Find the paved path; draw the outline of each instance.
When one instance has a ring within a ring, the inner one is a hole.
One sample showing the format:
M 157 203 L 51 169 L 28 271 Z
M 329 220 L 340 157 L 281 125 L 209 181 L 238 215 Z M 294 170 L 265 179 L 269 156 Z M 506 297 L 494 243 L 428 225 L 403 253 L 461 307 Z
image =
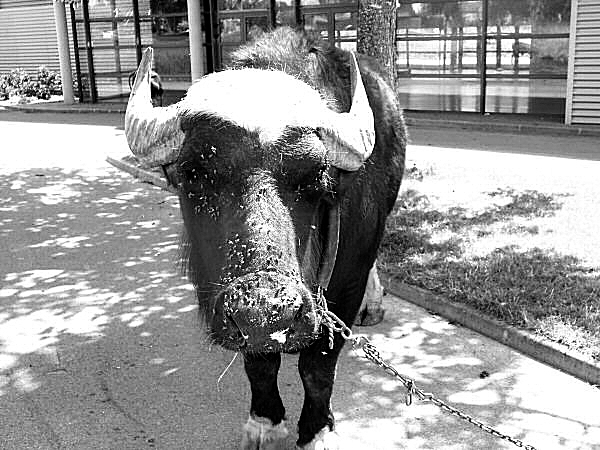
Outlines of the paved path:
M 112 115 L 50 116 L 0 112 L 0 128 L 3 138 L 3 162 L 0 171 L 0 421 L 0 449 L 235 449 L 240 437 L 240 426 L 246 419 L 249 395 L 239 356 L 219 383 L 218 379 L 234 355 L 209 345 L 202 331 L 190 285 L 179 274 L 175 263 L 181 222 L 175 197 L 168 193 L 136 181 L 105 163 L 103 157 L 125 155 L 120 119 Z M 363 330 L 402 373 L 414 377 L 421 388 L 435 393 L 505 433 L 512 434 L 539 449 L 600 449 L 600 390 L 522 356 L 475 333 L 453 325 L 398 299 L 386 298 L 387 317 L 381 325 Z M 349 348 L 341 359 L 333 402 L 340 432 L 348 442 L 344 449 L 503 449 L 514 447 L 426 404 L 405 405 L 402 386 Z M 295 357 L 286 356 L 279 382 L 294 431 L 301 400 Z

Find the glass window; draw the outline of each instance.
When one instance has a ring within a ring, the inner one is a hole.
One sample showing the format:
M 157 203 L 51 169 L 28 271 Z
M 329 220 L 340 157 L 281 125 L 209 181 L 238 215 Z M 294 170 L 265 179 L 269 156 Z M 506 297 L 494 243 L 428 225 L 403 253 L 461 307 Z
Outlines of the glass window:
M 473 74 L 477 73 L 479 29 L 481 21 L 481 3 L 477 1 L 458 2 L 454 1 L 442 3 L 416 3 L 405 5 L 399 9 L 397 24 L 397 57 L 399 69 L 402 73 L 440 74 L 448 71 Z
M 326 39 L 328 38 L 328 14 L 304 14 L 304 29 L 309 31 L 316 32 L 320 33 L 321 36 Z
M 357 30 L 357 12 L 340 12 L 334 14 L 335 28 L 335 45 L 346 50 L 356 50 Z
M 242 8 L 242 0 L 219 0 L 218 5 L 218 9 L 219 11 L 232 10 L 238 10 Z
M 239 18 L 228 18 L 220 20 L 221 38 L 221 42 L 224 44 L 241 43 L 241 23 Z
M 277 26 L 281 26 L 285 25 L 295 27 L 296 25 L 295 13 L 295 9 L 293 0 L 283 0 L 281 1 L 276 1 L 276 22 Z
M 266 0 L 242 0 L 242 8 L 245 9 L 266 9 L 268 6 L 268 1 Z
M 260 36 L 263 32 L 267 31 L 269 27 L 269 20 L 267 16 L 261 16 L 257 17 L 250 17 L 246 18 L 246 40 L 251 40 L 255 39 Z
M 531 2 L 520 0 L 488 0 L 487 41 L 482 42 L 482 27 L 484 23 L 482 0 L 460 0 L 456 1 L 433 0 L 420 2 L 403 3 L 398 7 L 397 34 L 397 67 L 400 95 L 410 104 L 410 108 L 470 111 L 478 111 L 481 103 L 476 97 L 481 94 L 481 75 L 486 74 L 486 112 L 505 112 L 561 114 L 564 109 L 568 60 L 570 0 L 542 0 Z M 484 50 L 486 65 L 482 66 Z
M 409 77 L 400 78 L 397 82 L 397 91 L 402 107 L 406 109 L 436 111 L 457 111 L 474 112 L 478 111 L 480 95 L 480 83 L 478 78 L 474 77 L 469 78 L 461 77 L 448 78 L 434 77 Z
M 152 43 L 154 50 L 154 69 L 160 76 L 165 90 L 172 90 L 185 91 L 189 85 L 191 68 L 189 52 L 189 24 L 187 18 L 187 0 L 150 0 Z M 140 14 L 143 14 L 143 5 L 140 1 Z M 142 42 L 146 33 L 142 31 Z M 142 26 L 148 22 L 141 22 Z
M 568 60 L 570 13 L 570 0 L 545 0 L 533 2 L 527 2 L 512 0 L 490 0 L 488 18 L 487 75 L 486 112 L 523 113 L 560 116 L 564 114 Z

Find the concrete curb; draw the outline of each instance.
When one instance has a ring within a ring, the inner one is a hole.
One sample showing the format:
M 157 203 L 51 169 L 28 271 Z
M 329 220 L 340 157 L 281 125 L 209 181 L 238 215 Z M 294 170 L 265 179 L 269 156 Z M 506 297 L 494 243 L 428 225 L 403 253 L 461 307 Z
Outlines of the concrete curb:
M 600 386 L 600 364 L 592 360 L 570 351 L 546 339 L 531 334 L 486 317 L 482 316 L 480 312 L 464 305 L 451 303 L 443 298 L 423 289 L 408 285 L 396 280 L 391 276 L 381 273 L 381 279 L 388 292 L 434 313 L 504 344 L 530 357 L 578 378 L 593 385 Z M 167 184 L 166 180 L 157 174 L 140 168 L 123 160 L 118 160 L 108 157 L 107 161 L 117 168 L 134 176 L 142 181 L 150 183 L 174 193 L 178 192 L 175 188 Z
M 124 114 L 126 110 L 126 105 L 116 105 L 104 104 L 102 105 L 81 107 L 77 105 L 69 105 L 50 103 L 11 105 L 4 105 L 3 107 L 10 110 L 32 113 L 102 113 L 115 113 Z
M 465 305 L 451 303 L 445 299 L 426 290 L 405 284 L 396 280 L 390 276 L 382 275 L 382 280 L 388 292 L 432 312 L 504 344 L 536 360 L 574 376 L 593 385 L 600 386 L 600 364 L 592 360 L 570 351 L 548 340 L 517 329 L 481 315 L 481 313 Z
M 414 117 L 405 117 L 407 126 L 418 128 L 432 128 L 436 129 L 440 128 L 461 129 L 496 132 L 505 132 L 531 134 L 539 134 L 563 136 L 600 136 L 600 127 L 596 128 L 592 128 L 562 125 L 550 125 L 529 123 L 493 122 L 465 121 L 455 120 L 434 119 Z
M 408 126 L 417 128 L 434 129 L 444 128 L 482 131 L 553 135 L 560 136 L 600 136 L 600 127 L 592 126 L 571 126 L 559 124 L 548 124 L 531 122 L 509 122 L 478 120 L 465 120 L 419 117 L 420 113 L 405 112 L 405 119 Z M 4 105 L 6 109 L 30 113 L 43 112 L 66 113 L 112 113 L 125 114 L 126 104 L 97 104 L 77 103 L 73 105 L 65 105 L 60 102 L 39 103 L 16 105 Z

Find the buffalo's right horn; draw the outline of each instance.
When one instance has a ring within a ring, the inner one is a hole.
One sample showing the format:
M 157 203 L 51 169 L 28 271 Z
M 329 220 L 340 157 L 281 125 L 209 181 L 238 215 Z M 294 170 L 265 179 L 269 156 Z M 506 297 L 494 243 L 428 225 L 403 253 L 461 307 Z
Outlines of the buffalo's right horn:
M 172 162 L 177 158 L 179 149 L 184 139 L 184 134 L 180 127 L 179 108 L 178 104 L 165 107 L 153 107 L 151 97 L 150 77 L 153 48 L 147 48 L 143 54 L 131 92 L 129 99 L 125 116 L 125 134 L 131 151 L 147 166 L 155 166 Z

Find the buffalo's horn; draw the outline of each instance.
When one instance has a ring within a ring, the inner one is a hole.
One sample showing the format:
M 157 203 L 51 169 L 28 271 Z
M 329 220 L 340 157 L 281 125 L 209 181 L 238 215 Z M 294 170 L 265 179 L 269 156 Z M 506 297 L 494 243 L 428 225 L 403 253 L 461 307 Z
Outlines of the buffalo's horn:
M 152 57 L 153 53 L 152 48 L 147 48 L 144 53 L 136 75 L 129 99 L 125 116 L 125 134 L 131 151 L 147 166 L 155 166 L 172 162 L 177 158 L 179 149 L 183 141 L 184 134 L 180 127 L 179 110 L 178 104 L 167 107 L 153 107 L 151 97 L 150 77 Z
M 373 114 L 369 104 L 355 55 L 351 52 L 350 70 L 353 90 L 352 103 L 349 112 L 329 114 L 323 127 L 320 127 L 321 137 L 328 149 L 328 156 L 332 165 L 344 170 L 353 171 L 359 169 L 372 153 L 375 142 L 375 131 Z

